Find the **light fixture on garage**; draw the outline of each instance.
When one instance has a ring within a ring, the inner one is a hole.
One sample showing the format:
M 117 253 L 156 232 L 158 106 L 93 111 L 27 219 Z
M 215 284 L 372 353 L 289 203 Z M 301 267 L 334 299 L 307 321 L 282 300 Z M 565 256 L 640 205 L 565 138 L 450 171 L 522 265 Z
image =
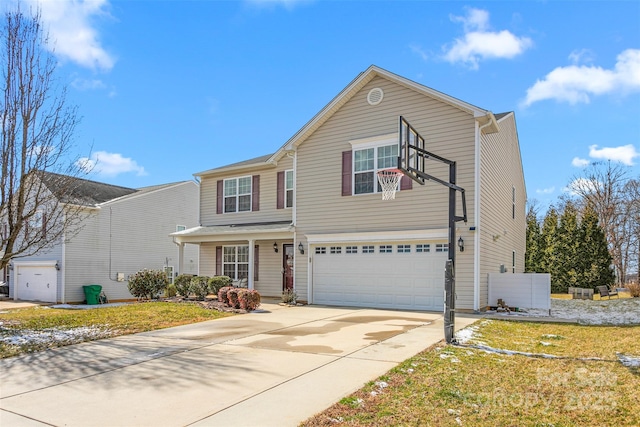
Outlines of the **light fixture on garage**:
M 55 269 L 59 271 L 60 269 L 60 265 L 58 261 L 57 262 L 56 260 Z
M 304 254 L 304 248 L 302 242 L 300 242 L 298 246 L 298 251 L 299 249 L 300 254 Z
M 464 241 L 462 237 L 460 237 L 457 242 L 460 252 L 464 252 Z
M 273 247 L 274 252 L 277 253 L 278 253 L 278 246 L 276 242 L 274 242 Z
M 9 265 L 9 270 L 13 270 L 14 268 L 13 262 L 10 262 Z

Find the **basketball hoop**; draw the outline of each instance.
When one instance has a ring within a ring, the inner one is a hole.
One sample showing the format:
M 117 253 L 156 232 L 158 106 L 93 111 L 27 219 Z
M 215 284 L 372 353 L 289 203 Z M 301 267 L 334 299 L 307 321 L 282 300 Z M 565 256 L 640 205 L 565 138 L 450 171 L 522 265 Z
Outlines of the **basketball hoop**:
M 395 199 L 395 194 L 398 188 L 398 184 L 404 173 L 398 169 L 385 169 L 377 172 L 378 180 L 382 189 L 382 200 L 390 200 Z

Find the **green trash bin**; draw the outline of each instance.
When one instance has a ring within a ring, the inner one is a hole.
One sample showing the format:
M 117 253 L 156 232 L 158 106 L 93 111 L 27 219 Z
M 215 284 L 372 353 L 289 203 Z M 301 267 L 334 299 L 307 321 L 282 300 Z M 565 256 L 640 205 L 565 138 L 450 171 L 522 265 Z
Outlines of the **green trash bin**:
M 95 305 L 99 304 L 99 297 L 102 290 L 102 286 L 93 284 L 89 285 L 83 286 L 86 302 L 89 305 Z

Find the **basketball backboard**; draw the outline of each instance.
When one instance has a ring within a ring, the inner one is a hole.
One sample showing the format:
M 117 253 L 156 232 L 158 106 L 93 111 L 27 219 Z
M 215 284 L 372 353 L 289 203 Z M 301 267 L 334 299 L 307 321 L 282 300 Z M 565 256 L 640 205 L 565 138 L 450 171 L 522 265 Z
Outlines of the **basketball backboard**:
M 425 158 L 426 150 L 424 138 L 412 127 L 404 117 L 399 116 L 399 155 L 398 168 L 407 175 L 419 183 L 424 184 L 425 178 L 419 175 L 426 173 L 425 168 Z

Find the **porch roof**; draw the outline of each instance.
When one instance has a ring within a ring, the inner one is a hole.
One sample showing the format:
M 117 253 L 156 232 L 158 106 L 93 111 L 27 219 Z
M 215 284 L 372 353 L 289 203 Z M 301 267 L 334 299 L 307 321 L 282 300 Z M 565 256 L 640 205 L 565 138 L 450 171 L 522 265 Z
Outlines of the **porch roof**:
M 206 226 L 200 226 L 169 234 L 175 239 L 176 243 L 193 243 L 216 242 L 246 240 L 281 239 L 289 239 L 293 238 L 294 227 L 291 221 L 239 224 L 233 224 Z

